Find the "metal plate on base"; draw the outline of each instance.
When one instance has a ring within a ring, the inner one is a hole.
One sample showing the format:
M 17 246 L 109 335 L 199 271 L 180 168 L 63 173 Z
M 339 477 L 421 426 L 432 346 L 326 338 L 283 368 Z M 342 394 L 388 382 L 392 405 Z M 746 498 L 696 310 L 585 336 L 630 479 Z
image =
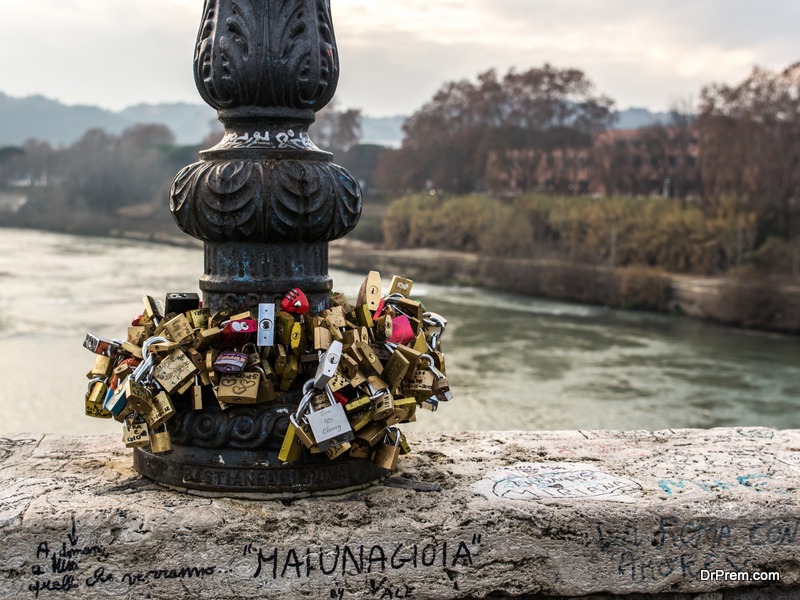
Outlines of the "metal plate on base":
M 174 450 L 167 454 L 154 454 L 148 449 L 134 448 L 134 468 L 147 478 L 173 489 L 207 496 L 256 498 L 263 497 L 301 497 L 321 492 L 344 491 L 366 487 L 388 475 L 390 471 L 379 467 L 368 459 L 338 459 L 331 462 L 325 455 L 311 456 L 293 463 L 283 464 L 277 459 L 277 451 L 263 450 L 236 450 L 227 448 L 219 451 L 189 446 L 174 446 Z

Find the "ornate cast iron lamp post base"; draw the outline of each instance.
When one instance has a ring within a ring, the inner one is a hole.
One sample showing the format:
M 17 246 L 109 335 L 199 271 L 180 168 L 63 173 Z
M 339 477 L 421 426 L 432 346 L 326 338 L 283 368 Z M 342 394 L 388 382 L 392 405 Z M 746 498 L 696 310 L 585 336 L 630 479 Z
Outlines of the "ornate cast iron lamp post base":
M 299 287 L 307 294 L 313 315 L 327 308 L 332 285 L 328 273 L 328 242 L 342 237 L 357 225 L 363 201 L 357 181 L 310 141 L 307 131 L 317 112 L 333 98 L 340 73 L 328 0 L 206 0 L 194 58 L 195 80 L 201 97 L 218 112 L 226 132 L 218 145 L 201 153 L 201 161 L 183 168 L 172 185 L 170 207 L 179 228 L 205 243 L 205 272 L 200 281 L 205 306 L 214 311 L 224 306 L 253 311 L 259 303 L 278 301 L 290 288 Z M 277 457 L 290 417 L 300 399 L 301 380 L 275 403 L 219 409 L 214 399 L 206 399 L 202 412 L 176 406 L 177 413 L 169 422 L 174 452 L 160 455 L 139 447 L 134 452 L 134 467 L 143 475 L 165 486 L 215 495 L 298 494 L 367 485 L 388 473 L 367 459 L 339 458 L 331 462 L 325 454 L 308 456 L 289 464 L 281 464 Z

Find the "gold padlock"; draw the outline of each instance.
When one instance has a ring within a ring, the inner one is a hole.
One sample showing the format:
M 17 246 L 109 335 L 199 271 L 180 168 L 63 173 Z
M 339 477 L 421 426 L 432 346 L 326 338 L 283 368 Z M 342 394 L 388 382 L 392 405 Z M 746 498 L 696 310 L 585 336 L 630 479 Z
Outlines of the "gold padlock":
M 281 377 L 280 390 L 285 392 L 289 390 L 293 384 L 299 372 L 299 364 L 298 357 L 293 354 L 288 357 L 287 364 Z
M 391 471 L 395 469 L 401 451 L 400 444 L 400 431 L 395 428 L 389 428 L 385 436 L 383 443 L 378 446 L 372 461 L 379 467 Z M 394 440 L 391 439 L 394 435 Z
M 405 398 L 395 399 L 394 404 L 394 412 L 386 418 L 386 423 L 388 427 L 399 423 L 405 422 L 415 414 L 417 406 L 417 402 L 415 398 L 411 397 L 412 398 Z
M 258 403 L 264 403 L 273 401 L 277 399 L 277 394 L 272 381 L 265 377 L 262 372 L 259 384 L 258 396 L 257 397 Z
M 280 449 L 278 455 L 278 460 L 282 462 L 295 462 L 301 457 L 303 447 L 297 435 L 297 429 L 290 421 Z
M 356 439 L 351 442 L 351 450 L 350 448 L 349 456 L 353 458 L 370 458 L 372 453 L 372 449 L 365 441 L 358 439 Z
M 360 439 L 366 442 L 369 446 L 373 446 L 379 442 L 386 434 L 386 429 L 385 424 L 372 422 L 372 424 L 365 427 L 356 433 L 356 438 Z M 370 420 L 372 416 L 368 413 Z
M 371 413 L 374 421 L 382 421 L 393 415 L 395 410 L 394 400 L 392 395 L 387 388 L 377 393 L 372 399 Z
M 95 361 L 91 371 L 86 375 L 90 380 L 99 377 L 105 379 L 109 377 L 112 371 L 114 364 L 114 359 L 110 357 L 102 355 L 95 355 Z
M 356 307 L 354 311 L 356 320 L 358 325 L 370 328 L 374 327 L 374 322 L 372 314 L 369 308 L 366 304 L 363 304 L 357 307 Z
M 197 378 L 199 375 L 200 384 L 205 385 L 210 385 L 211 382 L 209 376 L 206 363 L 206 357 L 199 351 L 192 347 L 186 349 L 186 355 L 195 366 L 197 369 Z
M 144 315 L 154 323 L 156 323 L 163 318 L 164 307 L 161 303 L 150 296 L 143 296 L 144 311 Z
M 351 380 L 343 373 L 341 369 L 337 369 L 333 376 L 328 382 L 328 386 L 331 391 L 334 392 L 338 391 L 350 385 L 351 385 Z
M 392 338 L 393 330 L 393 325 L 392 318 L 389 314 L 384 314 L 376 320 L 374 328 L 376 339 L 383 341 L 389 340 Z
M 359 363 L 350 356 L 346 354 L 343 354 L 340 360 L 341 369 L 344 373 L 346 377 L 351 378 L 358 372 L 359 368 Z
M 427 399 L 433 395 L 434 374 L 429 367 L 424 367 L 416 369 L 412 380 L 405 384 L 404 389 L 406 394 L 419 398 Z
M 152 453 L 163 454 L 171 452 L 172 450 L 171 438 L 169 433 L 164 427 L 164 430 L 156 433 L 150 432 L 150 445 Z
M 367 411 L 359 413 L 353 413 L 353 416 L 349 418 L 352 430 L 356 432 L 360 431 L 366 427 L 374 423 L 372 416 L 371 411 L 367 410 Z
M 360 364 L 364 373 L 368 375 L 372 374 L 377 375 L 381 375 L 383 371 L 383 366 L 371 346 L 363 342 L 358 342 L 355 345 L 362 357 Z
M 316 350 L 327 350 L 330 346 L 333 340 L 333 337 L 330 331 L 326 328 L 319 326 L 313 328 L 313 348 Z
M 382 285 L 380 273 L 376 271 L 369 271 L 359 290 L 356 303 L 357 306 L 366 304 L 371 311 L 377 310 L 381 297 Z
M 221 324 L 226 321 L 231 320 L 232 315 L 234 315 L 235 311 L 234 307 L 225 306 L 221 308 L 216 312 L 212 314 L 209 320 L 209 327 L 220 327 Z
M 410 445 L 407 440 L 406 436 L 401 431 L 400 435 L 400 439 L 399 443 L 400 447 L 400 455 L 405 455 L 410 453 L 411 449 Z
M 129 420 L 123 424 L 123 431 L 122 442 L 127 447 L 142 447 L 150 444 L 150 436 L 146 424 L 142 422 L 136 422 Z
M 361 370 L 357 370 L 355 374 L 350 378 L 350 384 L 353 388 L 357 388 L 366 382 L 367 378 Z
M 193 347 L 199 351 L 204 351 L 213 345 L 217 341 L 221 334 L 221 329 L 218 327 L 209 327 L 209 328 L 201 330 L 195 334 L 193 345 Z
M 397 346 L 396 351 L 403 355 L 409 362 L 409 366 L 404 378 L 407 381 L 412 379 L 417 368 L 420 359 L 423 354 L 412 347 L 401 344 Z
M 292 314 L 285 311 L 278 311 L 276 314 L 276 321 L 277 341 L 285 347 L 289 347 L 291 343 L 293 326 L 294 326 L 296 322 L 294 317 Z
M 113 374 L 121 381 L 123 380 L 132 374 L 135 367 L 130 363 L 135 359 L 130 359 L 123 361 L 113 369 Z
M 290 420 L 295 429 L 295 435 L 302 445 L 309 449 L 310 449 L 316 445 L 314 438 L 309 425 L 305 423 L 299 423 L 296 418 L 296 415 L 291 415 Z
M 420 331 L 411 346 L 412 349 L 420 354 L 424 354 L 428 352 L 428 346 L 427 339 L 423 331 Z
M 326 318 L 324 321 L 323 319 L 323 324 L 329 332 L 331 334 L 332 340 L 343 342 L 343 335 L 340 329 L 334 325 L 329 323 Z
M 167 337 L 176 343 L 180 344 L 185 342 L 194 336 L 194 329 L 190 321 L 184 314 L 180 314 L 165 323 L 164 328 Z
M 221 374 L 217 394 L 219 400 L 226 403 L 239 404 L 254 404 L 258 403 L 259 384 L 261 377 L 259 372 L 243 372 L 235 374 Z
M 330 327 L 339 330 L 347 326 L 344 307 L 340 306 L 335 306 L 323 311 L 324 320 L 327 322 Z
M 192 325 L 196 329 L 206 329 L 211 316 L 210 310 L 206 308 L 200 308 L 198 309 L 190 310 L 185 313 Z
M 155 355 L 160 359 L 163 359 L 180 347 L 179 345 L 171 341 L 166 342 L 156 343 L 149 346 L 149 352 Z
M 126 341 L 120 347 L 122 352 L 140 360 L 143 358 L 142 352 L 142 348 L 130 342 Z
M 410 279 L 403 278 L 396 275 L 394 275 L 391 281 L 388 295 L 396 294 L 400 294 L 408 298 L 410 295 L 414 282 Z
M 187 379 L 191 378 L 198 370 L 198 369 L 185 353 L 181 349 L 176 349 L 156 366 L 153 372 L 154 377 L 168 393 L 172 393 L 176 390 L 184 385 Z
M 150 392 L 142 385 L 135 381 L 129 376 L 123 384 L 128 405 L 135 411 L 141 414 L 149 413 L 152 408 Z
M 410 362 L 400 350 L 395 350 L 391 355 L 384 368 L 382 379 L 388 384 L 390 393 L 396 393 L 400 384 L 404 378 L 410 367 Z
M 277 383 L 278 379 L 268 359 L 262 357 L 260 363 L 262 371 L 262 377 L 273 384 Z
M 175 391 L 175 396 L 181 396 L 187 392 L 193 387 L 194 383 L 193 379 L 189 377 L 184 383 L 184 384 Z
M 351 444 L 346 441 L 341 444 L 336 446 L 331 447 L 325 450 L 325 453 L 331 461 L 343 455 L 351 450 Z
M 192 406 L 193 410 L 203 410 L 203 388 L 197 376 L 194 387 L 192 389 Z
M 349 414 L 353 414 L 357 412 L 362 410 L 366 410 L 371 408 L 371 400 L 369 396 L 365 395 L 348 401 L 345 407 L 345 411 Z
M 127 330 L 127 341 L 140 347 L 147 338 L 147 327 L 140 325 L 136 326 L 129 326 Z
M 251 311 L 247 311 L 238 313 L 231 316 L 226 320 L 235 321 L 244 320 L 246 319 L 255 320 L 256 318 Z
M 113 416 L 111 412 L 104 409 L 103 402 L 108 391 L 108 387 L 104 380 L 98 377 L 89 382 L 89 387 L 85 399 L 85 414 L 90 417 L 107 419 Z
M 152 408 L 149 412 L 144 414 L 145 419 L 148 425 L 152 429 L 158 427 L 174 416 L 175 410 L 169 395 L 165 391 L 161 391 L 151 399 Z
M 277 376 L 282 376 L 287 366 L 288 362 L 288 357 L 287 352 L 284 346 L 279 344 L 280 345 L 275 346 L 275 356 L 274 371 Z
M 87 402 L 90 402 L 94 404 L 98 404 L 102 406 L 108 391 L 108 385 L 104 379 L 98 377 L 89 382 L 89 391 L 87 394 Z

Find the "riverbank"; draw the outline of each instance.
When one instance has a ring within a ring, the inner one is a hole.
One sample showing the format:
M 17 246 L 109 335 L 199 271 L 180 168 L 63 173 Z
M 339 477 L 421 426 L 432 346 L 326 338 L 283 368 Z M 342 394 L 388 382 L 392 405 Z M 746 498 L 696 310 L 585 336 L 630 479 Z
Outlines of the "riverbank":
M 614 269 L 547 259 L 527 259 L 494 257 L 472 253 L 423 248 L 389 250 L 378 245 L 351 239 L 343 239 L 330 243 L 329 266 L 357 273 L 376 270 L 386 274 L 401 274 L 410 278 L 433 283 L 483 287 L 527 296 L 629 309 L 678 314 L 727 325 L 796 335 L 800 335 L 800 281 L 763 276 L 751 272 L 737 277 L 708 277 L 677 274 L 636 267 Z M 177 231 L 171 232 L 160 229 L 143 230 L 108 228 L 99 237 L 120 238 L 183 247 L 202 248 L 202 243 Z M 99 235 L 97 229 L 91 235 Z
M 704 277 L 673 274 L 642 268 L 610 268 L 548 260 L 491 257 L 478 254 L 422 248 L 395 250 L 386 250 L 377 246 L 355 241 L 341 240 L 330 245 L 330 265 L 357 273 L 375 269 L 386 274 L 397 273 L 407 277 L 436 283 L 477 286 L 530 296 L 626 308 L 680 314 L 728 325 L 800 335 L 800 283 L 752 274 L 723 277 Z

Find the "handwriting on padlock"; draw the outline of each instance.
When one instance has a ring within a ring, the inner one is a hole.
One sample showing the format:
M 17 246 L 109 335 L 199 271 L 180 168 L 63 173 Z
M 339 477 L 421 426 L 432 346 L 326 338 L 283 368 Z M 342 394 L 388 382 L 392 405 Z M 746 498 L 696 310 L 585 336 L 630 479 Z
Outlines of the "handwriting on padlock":
M 249 389 L 257 385 L 258 381 L 254 378 L 244 378 L 240 377 L 238 378 L 222 378 L 221 385 L 230 389 L 235 395 L 242 395 Z

